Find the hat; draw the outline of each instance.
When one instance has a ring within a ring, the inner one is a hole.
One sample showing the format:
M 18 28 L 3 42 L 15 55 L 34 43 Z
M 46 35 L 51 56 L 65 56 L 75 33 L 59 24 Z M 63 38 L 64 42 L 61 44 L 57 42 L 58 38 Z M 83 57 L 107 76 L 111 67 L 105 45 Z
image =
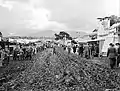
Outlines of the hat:
M 112 43 L 108 44 L 111 46 L 114 46 L 114 44 Z
M 120 45 L 120 43 L 117 44 Z
M 119 45 L 119 43 L 114 44 L 117 45 Z

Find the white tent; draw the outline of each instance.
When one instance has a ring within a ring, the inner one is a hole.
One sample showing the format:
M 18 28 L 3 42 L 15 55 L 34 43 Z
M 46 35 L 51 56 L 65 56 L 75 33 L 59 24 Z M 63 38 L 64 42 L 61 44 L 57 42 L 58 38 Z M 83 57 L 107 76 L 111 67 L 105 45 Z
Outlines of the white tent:
M 17 42 L 20 43 L 24 43 L 23 39 L 17 39 Z
M 14 39 L 10 39 L 9 37 L 9 42 L 14 42 Z

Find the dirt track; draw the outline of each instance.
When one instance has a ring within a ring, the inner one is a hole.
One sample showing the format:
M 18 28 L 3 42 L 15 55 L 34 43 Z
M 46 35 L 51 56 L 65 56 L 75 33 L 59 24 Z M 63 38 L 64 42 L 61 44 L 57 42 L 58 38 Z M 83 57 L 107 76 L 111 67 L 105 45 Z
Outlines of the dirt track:
M 102 65 L 99 65 L 89 60 L 86 61 L 85 59 L 79 57 L 79 56 L 72 54 L 68 55 L 67 52 L 64 51 L 58 48 L 56 54 L 57 55 L 53 55 L 51 49 L 47 49 L 46 51 L 37 54 L 34 60 L 30 61 L 25 61 L 11 62 L 9 66 L 6 69 L 4 73 L 7 76 L 5 77 L 4 77 L 6 81 L 4 85 L 2 84 L 1 88 L 2 87 L 8 91 L 103 91 L 108 88 L 113 89 L 114 89 L 120 86 L 120 78 L 117 73 L 114 72 Z M 108 83 L 109 81 L 109 85 Z

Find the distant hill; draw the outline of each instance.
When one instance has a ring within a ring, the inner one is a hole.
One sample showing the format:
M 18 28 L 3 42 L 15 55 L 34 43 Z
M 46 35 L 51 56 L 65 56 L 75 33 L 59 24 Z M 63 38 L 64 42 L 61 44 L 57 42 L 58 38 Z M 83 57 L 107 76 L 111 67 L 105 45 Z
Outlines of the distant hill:
M 54 37 L 54 31 L 50 30 L 46 30 L 44 31 L 40 31 L 35 33 L 29 34 L 29 36 L 40 37 Z
M 30 34 L 30 36 L 41 37 L 54 37 L 55 32 L 51 30 L 47 30 L 45 31 L 40 31 L 36 33 Z M 71 35 L 71 37 L 77 37 L 78 35 L 77 31 L 65 31 Z M 86 35 L 87 33 L 80 31 L 79 30 L 79 35 L 82 36 Z
M 54 34 L 57 33 L 51 30 L 46 30 L 44 31 L 39 31 L 35 33 L 30 33 L 32 34 L 27 33 L 29 34 L 25 36 L 9 36 L 9 38 L 16 38 L 14 39 L 19 38 L 26 39 L 26 38 L 30 39 L 39 38 L 44 38 L 42 37 L 49 38 L 54 38 L 55 37 Z M 78 37 L 79 34 L 81 38 L 83 36 L 86 35 L 88 34 L 86 33 L 81 31 L 80 30 L 78 35 L 77 31 L 65 31 L 70 34 L 70 36 L 74 38 Z M 58 33 L 59 33 L 59 32 L 58 31 Z
M 86 32 L 78 31 L 80 32 L 76 31 L 68 31 L 68 32 L 71 36 L 72 37 L 74 38 L 79 36 L 82 37 L 85 35 L 87 35 L 87 33 Z

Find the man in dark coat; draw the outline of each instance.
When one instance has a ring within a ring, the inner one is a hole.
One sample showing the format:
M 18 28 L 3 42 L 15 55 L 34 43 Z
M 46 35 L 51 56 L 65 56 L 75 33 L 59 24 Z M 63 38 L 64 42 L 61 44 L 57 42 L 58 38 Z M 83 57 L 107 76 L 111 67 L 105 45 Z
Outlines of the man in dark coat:
M 116 64 L 116 58 L 117 54 L 116 49 L 114 46 L 115 45 L 111 43 L 109 44 L 110 46 L 108 49 L 107 53 L 107 57 L 108 57 L 110 61 L 110 66 L 112 70 Z
M 77 48 L 75 44 L 73 47 L 73 52 L 76 53 L 76 50 Z
M 64 45 L 63 49 L 66 50 L 66 46 Z
M 78 48 L 78 53 L 82 58 L 83 56 L 83 50 L 84 52 L 83 44 L 81 44 Z

